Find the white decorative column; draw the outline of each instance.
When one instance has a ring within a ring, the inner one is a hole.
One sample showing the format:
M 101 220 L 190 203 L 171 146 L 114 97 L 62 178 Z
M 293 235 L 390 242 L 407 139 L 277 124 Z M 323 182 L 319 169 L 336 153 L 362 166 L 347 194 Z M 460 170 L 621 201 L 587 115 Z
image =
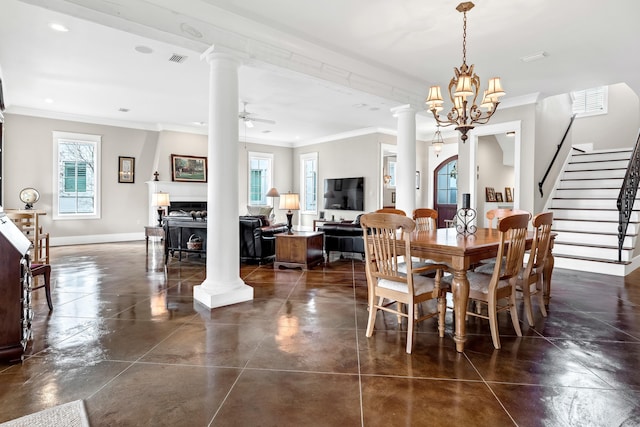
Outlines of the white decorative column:
M 209 308 L 224 306 L 253 299 L 253 288 L 245 284 L 239 276 L 240 261 L 239 248 L 238 147 L 238 120 L 237 116 L 238 98 L 238 73 L 239 61 L 231 55 L 214 51 L 213 45 L 200 58 L 206 58 L 210 66 L 209 91 L 208 176 L 207 198 L 208 204 L 207 233 L 206 278 L 202 284 L 194 287 L 194 298 Z
M 404 211 L 410 217 L 415 209 L 416 199 L 415 179 L 416 175 L 416 110 L 408 104 L 391 109 L 392 115 L 398 119 L 397 136 L 397 153 L 396 176 L 396 208 Z

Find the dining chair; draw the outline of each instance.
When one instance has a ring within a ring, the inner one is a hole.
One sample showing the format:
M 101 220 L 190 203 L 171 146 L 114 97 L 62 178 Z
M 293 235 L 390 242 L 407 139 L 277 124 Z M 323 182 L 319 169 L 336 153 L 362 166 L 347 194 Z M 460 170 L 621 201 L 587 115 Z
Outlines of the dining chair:
M 43 288 L 45 289 L 45 294 L 48 306 L 50 311 L 53 310 L 53 307 L 51 295 L 50 281 L 51 269 L 51 265 L 47 264 L 31 264 L 30 268 L 32 279 L 32 285 L 30 288 L 31 291 Z M 44 280 L 43 284 L 34 286 L 37 276 L 43 276 Z
M 399 215 L 406 216 L 406 215 L 405 211 L 399 209 L 391 208 L 383 208 L 375 211 L 375 213 L 384 213 L 395 214 Z
M 438 212 L 436 210 L 428 208 L 418 208 L 413 211 L 413 218 L 416 223 L 416 231 L 422 231 L 435 230 L 437 227 Z
M 519 323 L 516 305 L 516 288 L 518 276 L 522 269 L 528 229 L 529 214 L 514 214 L 503 217 L 497 225 L 499 233 L 499 245 L 492 274 L 475 271 L 466 272 L 470 287 L 469 300 L 487 306 L 487 316 L 480 310 L 473 311 L 467 310 L 467 316 L 478 317 L 489 320 L 493 344 L 496 349 L 500 349 L 500 342 L 498 330 L 497 314 L 501 311 L 509 311 L 513 326 L 518 336 L 522 335 Z M 450 284 L 452 276 L 448 276 L 442 280 Z M 506 303 L 498 304 L 505 299 Z
M 516 286 L 516 290 L 522 294 L 524 302 L 527 319 L 530 326 L 534 326 L 532 302 L 532 297 L 537 296 L 538 304 L 543 317 L 547 316 L 544 300 L 543 291 L 543 270 L 548 258 L 551 238 L 551 229 L 553 221 L 553 212 L 537 214 L 533 219 L 534 235 L 533 242 L 531 247 L 526 265 L 520 269 Z M 492 274 L 495 263 L 495 259 L 492 264 L 484 264 L 473 271 L 486 274 Z
M 543 290 L 543 270 L 548 258 L 551 235 L 551 229 L 553 221 L 553 212 L 537 214 L 533 219 L 534 237 L 527 264 L 524 270 L 518 279 L 517 290 L 522 292 L 525 306 L 525 310 L 528 322 L 530 326 L 534 326 L 532 303 L 532 296 L 537 296 L 537 301 L 542 315 L 546 318 L 547 314 L 544 303 Z
M 499 223 L 502 218 L 508 215 L 517 214 L 525 214 L 529 215 L 529 219 L 531 219 L 531 215 L 528 211 L 516 209 L 504 208 L 496 208 L 498 209 L 493 209 L 486 212 L 486 217 L 488 220 L 490 229 L 493 229 L 493 220 L 496 219 L 496 223 Z
M 50 257 L 49 254 L 50 245 L 49 240 L 49 233 L 44 233 L 42 226 L 38 225 L 38 233 L 35 233 L 36 224 L 34 218 L 36 214 L 23 212 L 15 212 L 7 211 L 6 214 L 16 225 L 25 236 L 29 239 L 32 244 L 32 253 L 31 258 L 33 262 L 43 264 L 49 264 Z M 36 237 L 38 241 L 36 245 Z
M 367 338 L 372 336 L 378 309 L 398 315 L 399 320 L 403 317 L 407 319 L 406 353 L 412 353 L 414 324 L 418 322 L 438 315 L 438 330 L 440 338 L 444 336 L 444 322 L 446 310 L 446 288 L 441 287 L 442 270 L 444 266 L 433 264 L 420 269 L 414 269 L 411 257 L 410 237 L 416 226 L 414 221 L 409 217 L 385 213 L 370 213 L 362 216 L 360 221 L 365 241 L 365 268 L 368 286 L 369 315 L 366 333 Z M 417 307 L 421 302 L 437 299 L 436 312 L 419 313 Z M 436 271 L 435 277 L 427 277 L 417 274 L 432 270 Z M 395 308 L 389 302 L 398 302 Z M 406 312 L 402 309 L 406 306 Z

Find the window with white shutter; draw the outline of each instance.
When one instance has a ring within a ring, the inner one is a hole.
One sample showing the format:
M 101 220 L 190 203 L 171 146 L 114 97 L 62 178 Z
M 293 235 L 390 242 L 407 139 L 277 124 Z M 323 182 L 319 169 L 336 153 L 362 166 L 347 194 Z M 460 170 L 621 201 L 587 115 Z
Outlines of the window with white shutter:
M 601 87 L 593 88 L 571 92 L 573 102 L 572 109 L 576 117 L 583 117 L 602 114 L 607 114 L 608 92 L 606 85 Z

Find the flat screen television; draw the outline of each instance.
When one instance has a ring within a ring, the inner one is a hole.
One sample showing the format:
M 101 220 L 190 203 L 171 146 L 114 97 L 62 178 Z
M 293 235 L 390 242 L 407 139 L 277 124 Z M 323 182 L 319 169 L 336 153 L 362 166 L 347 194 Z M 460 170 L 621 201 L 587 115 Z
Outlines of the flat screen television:
M 325 179 L 324 186 L 324 209 L 341 210 L 364 211 L 364 177 L 357 177 L 353 178 Z

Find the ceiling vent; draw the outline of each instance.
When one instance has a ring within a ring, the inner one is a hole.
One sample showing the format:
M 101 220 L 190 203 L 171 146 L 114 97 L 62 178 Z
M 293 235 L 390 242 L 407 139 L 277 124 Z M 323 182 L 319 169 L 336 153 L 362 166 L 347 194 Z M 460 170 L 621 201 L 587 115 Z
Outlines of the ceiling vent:
M 184 62 L 187 58 L 187 56 L 185 56 L 177 54 L 174 53 L 169 59 L 170 62 L 180 63 Z

